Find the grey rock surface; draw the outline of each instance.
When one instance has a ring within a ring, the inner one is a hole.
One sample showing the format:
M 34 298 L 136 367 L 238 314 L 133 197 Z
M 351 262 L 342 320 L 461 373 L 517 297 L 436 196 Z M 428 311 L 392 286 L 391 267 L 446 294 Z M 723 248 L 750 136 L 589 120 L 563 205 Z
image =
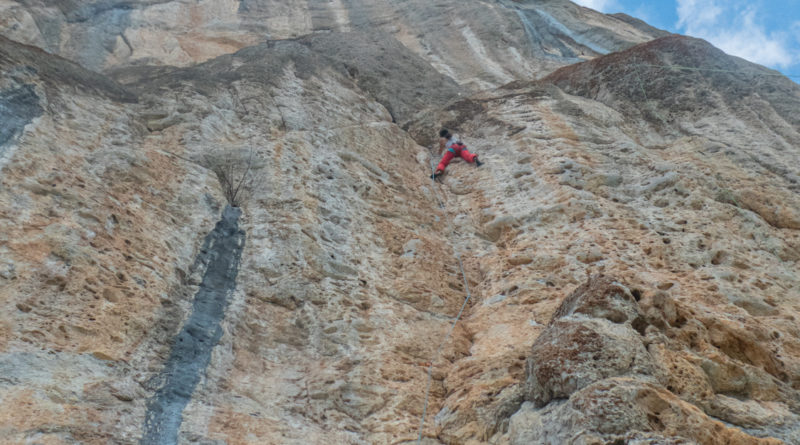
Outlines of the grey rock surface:
M 700 40 L 662 34 L 630 18 L 606 16 L 561 0 L 516 2 L 384 1 L 2 2 L 3 34 L 61 55 L 0 39 L 1 91 L 12 91 L 22 119 L 10 125 L 0 167 L 0 426 L 8 443 L 141 443 L 149 402 L 204 279 L 205 262 L 195 262 L 226 204 L 225 173 L 248 173 L 238 225 L 248 236 L 214 345 L 201 361 L 204 372 L 184 397 L 177 443 L 415 443 L 431 375 L 422 443 L 796 443 L 799 420 L 800 361 L 797 194 L 798 87 L 764 69 L 721 54 Z M 429 177 L 439 127 L 448 126 L 485 162 L 480 168 L 455 159 L 440 184 Z M 597 293 L 581 285 L 598 272 L 617 278 Z M 642 64 L 686 64 L 698 69 L 688 74 Z M 464 302 L 467 286 L 472 296 L 447 342 L 440 346 Z M 94 73 L 60 56 L 85 62 Z
M 0 25 L 0 34 L 63 56 L 95 71 L 105 71 L 116 67 L 147 64 L 184 66 L 205 61 L 263 41 L 293 38 L 316 33 L 322 40 L 327 32 L 378 31 L 389 34 L 441 73 L 474 90 L 495 86 L 514 80 L 538 77 L 562 66 L 641 43 L 662 35 L 662 31 L 635 23 L 628 18 L 601 14 L 565 0 L 541 1 L 464 2 L 452 0 L 433 2 L 418 0 L 401 2 L 389 1 L 253 0 L 192 3 L 182 0 L 136 0 L 45 2 L 17 0 L 3 3 L 1 13 L 11 19 Z
M 11 89 L 0 91 L 0 119 L 2 119 L 2 124 L 0 124 L 0 148 L 13 138 L 17 138 L 22 132 L 25 126 L 35 118 L 41 115 L 42 111 L 35 91 L 31 85 L 24 85 Z

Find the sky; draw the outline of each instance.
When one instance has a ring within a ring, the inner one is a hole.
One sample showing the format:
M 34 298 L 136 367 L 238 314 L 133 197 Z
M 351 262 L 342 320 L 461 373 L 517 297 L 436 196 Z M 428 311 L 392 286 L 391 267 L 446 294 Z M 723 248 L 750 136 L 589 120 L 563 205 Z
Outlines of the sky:
M 652 26 L 672 32 L 705 39 L 725 52 L 774 69 L 791 76 L 794 81 L 800 83 L 800 0 L 572 0 L 577 3 L 605 13 L 623 12 L 643 20 Z

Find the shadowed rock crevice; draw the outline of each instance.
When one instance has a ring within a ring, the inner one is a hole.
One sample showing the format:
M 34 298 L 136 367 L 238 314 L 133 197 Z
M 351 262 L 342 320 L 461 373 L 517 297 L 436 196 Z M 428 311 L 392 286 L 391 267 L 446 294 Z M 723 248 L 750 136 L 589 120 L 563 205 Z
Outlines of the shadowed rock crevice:
M 221 322 L 231 294 L 235 288 L 239 264 L 246 236 L 238 226 L 238 219 L 241 213 L 240 208 L 226 207 L 220 220 L 213 231 L 207 236 L 198 261 L 208 265 L 193 304 L 192 312 L 174 341 L 171 353 L 158 379 L 164 382 L 148 402 L 142 444 L 177 444 L 183 410 L 190 400 L 195 387 L 201 379 L 210 361 L 212 350 L 222 336 Z

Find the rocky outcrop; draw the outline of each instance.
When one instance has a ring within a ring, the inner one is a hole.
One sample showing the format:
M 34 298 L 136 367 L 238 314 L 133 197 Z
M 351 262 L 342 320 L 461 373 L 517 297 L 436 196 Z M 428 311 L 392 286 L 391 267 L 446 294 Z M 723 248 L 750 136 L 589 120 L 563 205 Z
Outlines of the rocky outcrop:
M 191 82 L 197 90 L 206 95 L 214 94 L 223 85 L 233 86 L 242 81 L 252 82 L 269 91 L 279 89 L 278 81 L 288 65 L 293 65 L 299 77 L 305 79 L 332 71 L 341 77 L 337 80 L 382 104 L 391 120 L 399 125 L 405 124 L 421 110 L 447 103 L 466 91 L 451 79 L 439 73 L 422 59 L 387 35 L 380 33 L 351 33 L 329 33 L 257 45 L 185 70 L 151 67 L 116 70 L 110 74 L 119 81 L 142 94 L 157 95 L 167 90 L 179 88 L 182 83 Z M 237 106 L 243 111 L 257 107 L 266 108 L 271 105 L 256 95 L 248 97 L 239 96 Z M 187 120 L 172 112 L 158 118 L 173 123 Z M 313 122 L 283 122 L 283 126 L 293 129 L 300 125 L 309 126 Z
M 710 360 L 704 353 L 683 353 L 680 362 L 686 370 L 678 371 L 674 354 L 683 349 L 679 341 L 672 341 L 680 329 L 672 308 L 661 312 L 672 304 L 662 296 L 657 306 L 651 298 L 642 300 L 647 316 L 629 289 L 609 277 L 595 276 L 569 296 L 556 311 L 551 322 L 534 343 L 528 362 L 525 385 L 526 403 L 511 419 L 509 431 L 510 443 L 586 443 L 641 442 L 676 443 L 785 443 L 776 439 L 759 439 L 715 420 L 721 418 L 729 422 L 730 416 L 719 417 L 712 400 L 722 401 L 704 383 L 712 380 L 721 385 L 731 376 L 713 375 L 689 364 Z M 795 433 L 781 429 L 769 431 L 789 444 L 798 439 Z M 682 401 L 676 393 L 684 395 L 692 376 L 701 391 Z M 753 355 L 762 345 L 751 344 L 738 349 L 737 354 Z M 758 405 L 748 395 L 738 401 L 743 405 Z M 759 365 L 762 373 L 772 366 L 763 361 Z M 796 393 L 789 385 L 784 385 L 785 394 Z M 731 334 L 719 332 L 718 338 L 727 337 Z M 755 431 L 756 436 L 763 436 L 765 431 Z M 796 425 L 799 419 L 795 417 L 790 423 Z
M 27 79 L 33 79 L 42 80 L 42 88 L 47 88 L 49 92 L 56 92 L 69 93 L 76 91 L 103 96 L 117 102 L 126 103 L 135 102 L 135 96 L 116 83 L 104 76 L 88 71 L 84 68 L 74 63 L 59 57 L 51 56 L 39 48 L 22 44 L 4 37 L 0 35 L 0 63 L 9 68 L 17 68 L 7 72 L 2 79 L 3 83 L 7 85 L 16 82 L 23 82 Z M 9 108 L 9 114 L 20 113 L 19 109 Z M 34 106 L 30 103 L 26 106 Z
M 582 64 L 567 67 L 552 74 L 545 79 L 568 93 L 597 100 L 639 121 L 651 122 L 655 131 L 679 134 L 694 134 L 722 115 L 737 117 L 726 128 L 735 127 L 746 136 L 742 127 L 752 127 L 752 134 L 760 133 L 765 127 L 773 129 L 774 135 L 769 144 L 785 147 L 798 145 L 797 133 L 800 123 L 792 107 L 800 98 L 796 84 L 774 71 L 738 58 L 729 56 L 702 40 L 680 36 L 670 36 L 657 39 L 642 45 Z M 749 138 L 747 142 L 757 143 Z
M 609 278 L 602 277 L 595 279 L 573 292 L 560 306 L 547 329 L 537 339 L 527 363 L 526 398 L 541 407 L 555 399 L 565 399 L 578 390 L 607 378 L 630 375 L 653 376 L 656 369 L 640 338 L 646 325 L 635 301 L 629 291 Z M 642 331 L 637 333 L 635 327 Z

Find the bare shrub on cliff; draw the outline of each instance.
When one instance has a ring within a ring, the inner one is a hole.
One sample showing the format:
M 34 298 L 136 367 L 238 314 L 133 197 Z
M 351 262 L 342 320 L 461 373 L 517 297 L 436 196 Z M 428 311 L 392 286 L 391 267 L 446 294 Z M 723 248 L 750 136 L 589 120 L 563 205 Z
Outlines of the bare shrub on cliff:
M 238 207 L 251 196 L 253 192 L 261 188 L 263 184 L 263 164 L 259 159 L 256 151 L 252 146 L 248 149 L 242 148 L 220 148 L 203 154 L 202 162 L 205 167 L 213 171 L 217 177 L 223 192 L 229 204 L 234 207 Z

